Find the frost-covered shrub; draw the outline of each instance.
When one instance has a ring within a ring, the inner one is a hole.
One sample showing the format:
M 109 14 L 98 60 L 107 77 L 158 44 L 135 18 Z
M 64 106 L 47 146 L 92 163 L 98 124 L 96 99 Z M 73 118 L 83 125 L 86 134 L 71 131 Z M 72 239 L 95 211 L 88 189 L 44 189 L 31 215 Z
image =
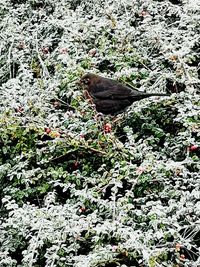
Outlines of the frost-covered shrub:
M 0 178 L 1 208 L 0 231 L 0 266 L 85 266 L 89 267 L 142 266 L 198 267 L 200 263 L 199 248 L 200 225 L 199 178 L 200 135 L 199 131 L 200 111 L 199 102 L 200 54 L 199 39 L 200 3 L 196 0 L 176 0 L 156 1 L 152 0 L 118 1 L 97 1 L 73 0 L 57 1 L 47 0 L 9 1 L 1 0 L 0 11 L 1 40 L 0 45 L 0 146 Z M 168 92 L 170 97 L 146 99 L 132 105 L 125 113 L 113 118 L 107 116 L 99 117 L 92 106 L 85 99 L 77 83 L 81 75 L 88 71 L 96 73 L 119 80 L 142 91 Z M 105 128 L 106 122 L 110 129 Z

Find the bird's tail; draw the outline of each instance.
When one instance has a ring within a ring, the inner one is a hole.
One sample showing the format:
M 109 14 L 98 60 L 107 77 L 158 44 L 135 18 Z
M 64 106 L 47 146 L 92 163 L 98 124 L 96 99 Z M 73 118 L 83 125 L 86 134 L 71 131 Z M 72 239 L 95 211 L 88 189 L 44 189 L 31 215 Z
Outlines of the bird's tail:
M 133 94 L 131 97 L 131 98 L 133 102 L 139 100 L 150 97 L 155 96 L 169 96 L 169 94 L 157 93 L 143 93 L 135 95 Z
M 163 93 L 146 93 L 144 94 L 148 97 L 153 96 L 169 96 L 169 94 Z

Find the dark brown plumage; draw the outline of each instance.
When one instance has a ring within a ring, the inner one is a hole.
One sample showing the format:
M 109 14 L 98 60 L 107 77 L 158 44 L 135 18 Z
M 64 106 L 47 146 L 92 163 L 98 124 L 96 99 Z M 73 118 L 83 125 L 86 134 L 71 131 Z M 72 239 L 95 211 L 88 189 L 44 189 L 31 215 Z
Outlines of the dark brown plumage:
M 133 89 L 114 80 L 107 78 L 102 77 L 94 74 L 88 73 L 83 76 L 80 80 L 81 86 L 86 90 L 87 96 L 95 105 L 98 112 L 105 114 L 109 114 L 114 115 L 122 112 L 129 106 L 134 102 L 148 97 L 155 96 L 167 96 L 167 94 L 149 93 L 141 92 L 135 89 Z

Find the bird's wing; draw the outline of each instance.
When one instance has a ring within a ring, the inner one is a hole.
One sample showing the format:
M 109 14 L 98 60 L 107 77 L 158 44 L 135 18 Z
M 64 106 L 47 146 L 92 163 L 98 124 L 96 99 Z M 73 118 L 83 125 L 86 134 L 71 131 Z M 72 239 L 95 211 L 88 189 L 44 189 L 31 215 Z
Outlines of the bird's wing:
M 132 103 L 127 100 L 108 100 L 102 99 L 104 100 L 97 99 L 99 100 L 95 100 L 94 102 L 96 106 L 96 110 L 104 114 L 109 114 L 113 115 L 118 113 L 125 109 L 127 107 Z
M 103 99 L 126 99 L 133 96 L 134 95 L 140 95 L 143 93 L 133 89 L 129 88 L 129 87 L 118 82 L 113 80 L 104 78 L 102 81 L 95 85 L 94 89 L 93 87 L 90 93 L 94 98 Z

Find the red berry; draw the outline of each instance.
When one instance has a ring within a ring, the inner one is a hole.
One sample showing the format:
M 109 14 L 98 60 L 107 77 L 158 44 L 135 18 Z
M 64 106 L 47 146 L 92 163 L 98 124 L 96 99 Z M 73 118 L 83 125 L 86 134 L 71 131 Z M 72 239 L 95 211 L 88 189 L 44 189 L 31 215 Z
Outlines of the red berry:
M 59 108 L 61 105 L 62 104 L 58 101 L 54 101 L 53 104 L 53 105 L 55 108 Z
M 200 148 L 196 145 L 192 145 L 191 147 L 190 145 L 190 151 L 193 152 L 198 150 Z
M 76 170 L 77 170 L 79 166 L 79 162 L 77 161 L 75 161 L 73 165 L 73 169 Z
M 81 207 L 80 210 L 80 212 L 85 212 L 86 210 L 86 208 L 85 207 Z
M 24 49 L 25 47 L 25 43 L 22 41 L 20 41 L 18 45 L 19 50 L 20 49 Z
M 185 255 L 183 254 L 180 255 L 180 260 L 185 260 Z
M 112 125 L 110 123 L 106 123 L 104 126 L 104 132 L 106 133 L 110 133 L 112 129 Z
M 140 16 L 144 16 L 143 17 L 148 15 L 149 13 L 143 10 L 140 14 Z
M 45 128 L 45 131 L 48 135 L 51 131 L 51 129 L 49 128 Z
M 112 247 L 112 251 L 115 252 L 118 248 L 118 246 L 117 245 L 113 245 Z
M 44 47 L 43 46 L 42 51 L 44 54 L 48 54 L 49 52 L 49 48 L 48 47 Z
M 14 110 L 17 112 L 22 113 L 24 110 L 24 108 L 20 106 Z
M 96 50 L 94 47 L 93 49 L 89 50 L 88 54 L 93 57 L 94 56 L 95 56 L 97 51 Z
M 62 48 L 58 51 L 62 54 L 66 54 L 68 51 L 68 49 L 66 48 Z

